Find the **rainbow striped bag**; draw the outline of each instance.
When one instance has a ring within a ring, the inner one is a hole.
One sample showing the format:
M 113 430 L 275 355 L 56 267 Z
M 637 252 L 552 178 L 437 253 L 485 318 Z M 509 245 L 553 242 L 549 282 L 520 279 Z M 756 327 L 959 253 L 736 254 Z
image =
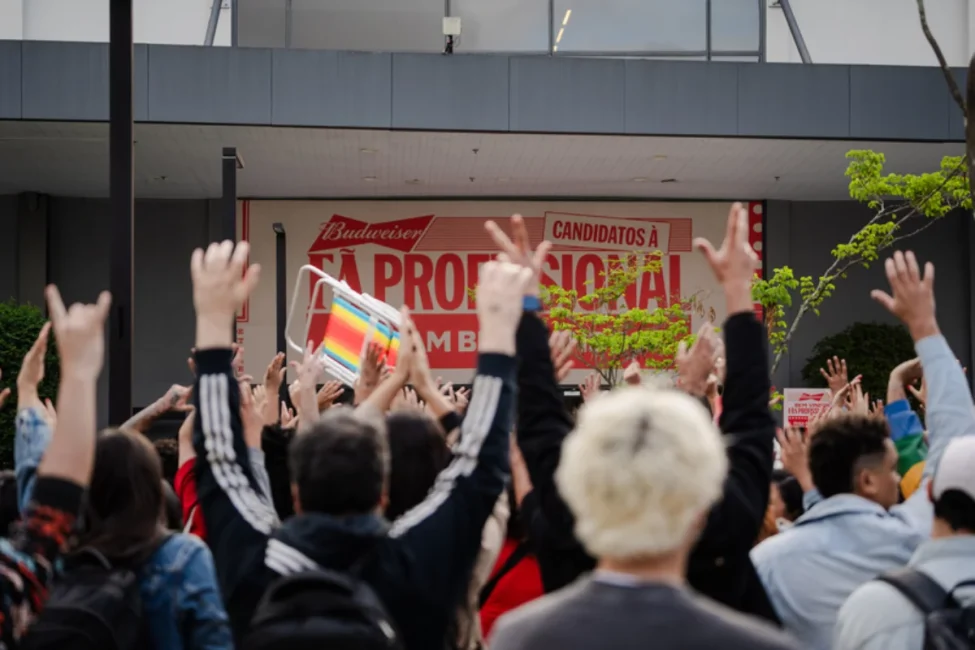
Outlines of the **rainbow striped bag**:
M 319 277 L 313 288 L 309 305 L 315 305 L 321 293 L 326 287 L 331 288 L 333 296 L 329 315 L 323 338 L 322 353 L 324 357 L 326 372 L 349 385 L 353 385 L 360 373 L 360 362 L 370 343 L 378 343 L 385 351 L 385 363 L 394 368 L 400 341 L 399 329 L 400 319 L 399 311 L 369 295 L 356 292 L 347 283 L 338 280 L 311 265 L 303 265 L 299 271 L 286 326 L 287 344 L 298 353 L 304 354 L 305 345 L 292 339 L 291 334 L 293 319 L 302 288 L 302 278 L 305 273 Z M 308 341 L 312 312 L 308 308 L 301 341 Z

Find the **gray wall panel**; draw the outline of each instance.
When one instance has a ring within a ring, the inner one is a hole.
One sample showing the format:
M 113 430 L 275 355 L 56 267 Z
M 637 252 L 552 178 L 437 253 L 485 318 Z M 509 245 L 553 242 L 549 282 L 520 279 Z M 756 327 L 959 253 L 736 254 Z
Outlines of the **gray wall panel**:
M 405 128 L 556 133 L 625 133 L 711 136 L 837 138 L 866 137 L 881 140 L 961 140 L 961 116 L 949 105 L 941 72 L 936 68 L 852 68 L 848 66 L 631 60 L 572 57 L 485 55 L 449 56 L 148 45 L 135 47 L 135 119 L 161 122 L 380 128 Z M 0 92 L 0 118 L 47 119 L 84 121 L 108 119 L 108 52 L 106 44 L 41 42 L 0 43 L 0 81 L 15 88 L 21 78 L 22 97 Z M 15 59 L 22 49 L 19 74 Z
M 148 79 L 149 117 L 151 121 L 240 124 L 271 124 L 271 50 L 217 47 L 208 48 L 153 45 L 149 47 L 149 75 Z
M 713 135 L 738 135 L 738 65 L 729 63 L 659 62 L 640 60 L 626 60 L 625 65 L 625 129 L 627 133 L 690 135 L 704 134 Z
M 391 54 L 381 54 L 279 49 L 272 51 L 272 123 L 276 125 L 389 128 L 391 124 Z
M 795 202 L 769 201 L 765 226 L 768 269 L 788 264 L 797 275 L 820 275 L 831 262 L 830 250 L 838 241 L 844 241 L 871 217 L 869 209 L 852 202 Z M 922 261 L 933 261 L 937 266 L 936 297 L 939 305 L 952 305 L 950 309 L 940 309 L 938 315 L 941 328 L 956 355 L 968 366 L 972 368 L 972 343 L 970 317 L 968 222 L 970 218 L 960 215 L 951 215 L 905 243 L 905 247 L 915 251 Z M 837 282 L 836 293 L 823 304 L 820 317 L 810 314 L 804 317 L 780 370 L 772 379 L 778 388 L 803 386 L 801 372 L 815 345 L 821 338 L 838 332 L 855 322 L 876 322 L 895 323 L 895 319 L 868 296 L 872 289 L 888 287 L 882 264 L 874 264 L 870 269 L 852 268 L 847 278 Z
M 875 66 L 852 66 L 850 70 L 850 136 L 856 138 L 873 138 L 878 137 L 920 139 L 943 141 L 949 137 L 949 122 L 948 103 L 950 99 L 946 83 L 941 75 L 931 75 L 926 68 Z
M 23 119 L 38 119 L 88 121 L 102 121 L 108 119 L 109 88 L 108 83 L 109 54 L 107 44 L 44 42 L 23 41 L 23 96 L 22 101 Z
M 0 41 L 0 119 L 21 119 L 21 75 L 22 71 L 21 48 L 21 42 Z
M 514 131 L 544 132 L 623 133 L 625 128 L 624 100 L 625 72 L 624 60 L 538 57 L 511 57 L 510 62 L 510 100 L 509 119 L 510 129 Z
M 461 55 L 450 57 L 439 55 L 409 54 L 394 54 L 393 58 L 392 111 L 392 128 L 503 131 L 508 130 L 509 60 L 502 56 Z
M 739 66 L 738 108 L 739 136 L 829 137 L 849 137 L 849 67 L 820 65 L 767 64 L 743 64 Z
M 163 395 L 173 383 L 186 383 L 192 380 L 185 363 L 195 339 L 195 313 L 192 300 L 192 286 L 189 271 L 189 260 L 193 250 L 207 243 L 208 214 L 206 201 L 146 201 L 138 201 L 136 208 L 135 246 L 136 253 L 135 280 L 133 373 L 136 378 L 133 390 L 133 401 L 138 406 L 146 405 Z

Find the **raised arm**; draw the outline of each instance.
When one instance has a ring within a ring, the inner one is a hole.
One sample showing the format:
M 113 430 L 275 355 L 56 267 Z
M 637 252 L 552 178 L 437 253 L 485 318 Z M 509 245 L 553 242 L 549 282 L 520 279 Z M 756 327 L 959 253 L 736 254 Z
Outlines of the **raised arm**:
M 394 522 L 390 535 L 400 543 L 402 551 L 415 559 L 417 575 L 421 576 L 432 602 L 447 606 L 456 604 L 467 588 L 474 563 L 480 549 L 484 526 L 507 482 L 509 469 L 508 449 L 514 397 L 515 355 L 514 332 L 521 314 L 523 291 L 531 274 L 517 266 L 490 262 L 482 268 L 477 297 L 477 307 L 480 325 L 478 366 L 467 416 L 463 421 L 461 439 L 451 464 L 441 472 L 426 499 Z M 402 344 L 417 347 L 423 344 L 407 316 Z
M 35 342 L 25 356 L 17 378 L 17 414 L 15 428 L 14 454 L 15 458 L 15 474 L 18 492 L 18 510 L 23 513 L 29 503 L 37 473 L 37 469 L 52 437 L 54 423 L 48 421 L 45 407 L 39 396 L 38 387 L 44 376 L 44 365 L 51 325 L 48 321 L 42 328 Z
M 712 509 L 705 529 L 694 552 L 697 556 L 706 555 L 722 556 L 730 552 L 748 553 L 761 528 L 767 505 L 774 460 L 775 424 L 768 407 L 768 397 L 770 390 L 764 329 L 754 316 L 751 286 L 758 260 L 747 239 L 747 214 L 742 206 L 736 203 L 731 208 L 726 236 L 721 248 L 716 251 L 707 240 L 696 240 L 694 245 L 703 252 L 725 294 L 727 319 L 724 325 L 727 371 L 719 426 L 728 439 L 729 474 L 725 484 L 723 499 Z
M 104 324 L 111 302 L 109 294 L 103 292 L 96 305 L 74 305 L 66 309 L 56 288 L 52 286 L 47 289 L 49 310 L 61 360 L 58 406 L 62 415 L 56 426 L 56 431 L 38 467 L 36 482 L 22 519 L 23 532 L 12 543 L 0 546 L 0 584 L 4 597 L 0 607 L 0 642 L 8 647 L 16 647 L 20 637 L 46 600 L 59 556 L 64 551 L 80 510 L 83 493 L 89 482 L 93 464 L 96 429 L 96 387 L 104 356 Z
M 232 365 L 231 337 L 234 315 L 257 282 L 259 267 L 244 268 L 249 249 L 245 241 L 234 248 L 232 241 L 219 244 L 211 244 L 206 253 L 199 249 L 194 252 L 191 264 L 197 319 L 195 361 L 197 379 L 194 391 L 197 413 L 193 442 L 197 457 L 195 463 L 198 497 L 223 594 L 235 631 L 243 630 L 250 621 L 234 619 L 236 611 L 250 613 L 250 608 L 237 606 L 239 598 L 253 599 L 255 588 L 244 591 L 243 586 L 256 578 L 263 567 L 267 538 L 278 521 L 268 498 L 261 492 L 250 466 L 241 413 L 241 393 Z

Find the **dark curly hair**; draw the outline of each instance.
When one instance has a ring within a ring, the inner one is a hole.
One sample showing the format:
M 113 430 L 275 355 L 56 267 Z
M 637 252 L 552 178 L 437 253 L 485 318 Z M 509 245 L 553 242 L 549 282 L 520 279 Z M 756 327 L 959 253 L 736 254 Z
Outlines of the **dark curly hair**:
M 824 498 L 854 491 L 856 474 L 866 465 L 882 460 L 890 433 L 886 420 L 857 414 L 844 414 L 828 420 L 813 435 L 809 450 L 809 465 L 814 483 Z

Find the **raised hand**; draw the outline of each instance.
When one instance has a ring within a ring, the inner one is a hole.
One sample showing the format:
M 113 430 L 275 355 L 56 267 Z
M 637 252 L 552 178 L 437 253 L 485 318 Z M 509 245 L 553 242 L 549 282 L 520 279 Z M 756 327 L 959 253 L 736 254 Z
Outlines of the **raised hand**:
M 547 241 L 541 242 L 536 249 L 532 251 L 525 223 L 521 215 L 516 214 L 511 217 L 511 224 L 512 238 L 508 237 L 494 221 L 486 221 L 485 228 L 504 256 L 504 261 L 529 269 L 532 273 L 525 285 L 526 295 L 540 296 L 540 279 L 541 267 L 551 248 L 551 243 Z
M 232 241 L 210 244 L 205 252 L 201 249 L 194 250 L 191 260 L 191 273 L 193 284 L 193 296 L 197 317 L 196 346 L 201 349 L 230 347 L 232 343 L 232 329 L 234 325 L 234 315 L 251 293 L 259 280 L 260 268 L 257 264 L 246 266 L 249 250 L 248 242 L 240 242 L 235 247 Z
M 934 265 L 929 262 L 925 264 L 923 276 L 913 251 L 904 252 L 896 251 L 893 256 L 885 261 L 885 270 L 893 296 L 879 289 L 871 291 L 871 297 L 900 319 L 907 327 L 915 341 L 940 333 L 935 315 L 934 280 Z
M 371 342 L 367 347 L 366 351 L 360 363 L 360 370 L 359 381 L 362 388 L 366 390 L 371 390 L 375 388 L 381 380 L 381 376 L 382 370 L 385 365 L 384 358 L 385 352 L 379 344 L 375 342 Z
M 678 373 L 678 386 L 690 394 L 700 397 L 707 394 L 709 381 L 717 359 L 717 346 L 712 324 L 706 323 L 701 329 L 692 346 L 689 350 L 684 340 L 680 342 L 675 358 L 675 363 Z
M 18 410 L 24 408 L 38 408 L 42 406 L 38 393 L 38 387 L 45 374 L 45 359 L 47 352 L 51 323 L 47 322 L 42 327 L 36 340 L 24 358 L 17 378 L 18 398 Z
M 286 430 L 293 429 L 297 426 L 298 420 L 293 410 L 288 407 L 286 401 L 281 401 L 280 406 L 280 428 Z
M 86 379 L 96 379 L 102 370 L 104 359 L 104 326 L 111 304 L 111 294 L 102 291 L 95 305 L 77 303 L 66 309 L 57 288 L 51 284 L 47 289 L 46 294 L 53 331 L 57 342 L 62 368 L 62 376 L 66 374 L 76 374 Z
M 633 360 L 625 369 L 623 375 L 623 382 L 629 385 L 640 385 L 642 380 L 641 375 L 641 367 L 638 361 Z
M 259 395 L 246 379 L 238 379 L 240 395 L 240 415 L 242 423 L 244 441 L 248 448 L 261 449 L 261 436 L 263 428 L 263 417 L 261 406 L 258 402 Z M 262 386 L 255 387 L 263 390 Z
M 297 375 L 296 383 L 298 387 L 296 393 L 292 393 L 292 400 L 297 409 L 298 416 L 303 426 L 309 427 L 315 423 L 319 417 L 318 400 L 315 389 L 317 380 L 324 369 L 324 357 L 322 353 L 322 343 L 316 349 L 310 340 L 306 346 L 302 362 L 290 362 Z
M 557 383 L 562 385 L 574 366 L 572 358 L 577 347 L 577 342 L 570 331 L 566 330 L 560 330 L 552 333 L 549 342 L 551 358 Z
M 328 409 L 341 397 L 345 390 L 341 382 L 336 380 L 330 380 L 323 385 L 316 395 L 318 409 L 320 413 Z
M 926 383 L 922 377 L 920 384 L 920 388 L 915 387 L 913 384 L 908 384 L 907 388 L 919 403 L 921 409 L 926 409 L 927 391 Z
M 827 382 L 830 390 L 834 393 L 840 390 L 849 383 L 847 364 L 846 360 L 835 356 L 831 359 L 827 359 L 827 369 L 820 368 L 820 373 Z
M 515 333 L 523 312 L 523 297 L 533 283 L 534 273 L 532 268 L 509 263 L 508 262 L 486 262 L 481 269 L 477 290 L 476 303 L 480 330 L 478 341 L 479 353 L 498 353 L 510 356 L 515 356 Z
M 591 373 L 586 378 L 583 383 L 578 386 L 582 400 L 586 402 L 590 401 L 600 393 L 601 389 L 601 376 L 597 373 Z
M 792 428 L 776 430 L 776 436 L 780 450 L 780 458 L 783 468 L 795 477 L 805 492 L 813 486 L 808 461 L 808 436 L 804 436 L 800 430 Z
M 758 258 L 748 241 L 747 210 L 739 203 L 734 203 L 729 212 L 726 236 L 720 248 L 716 250 L 706 238 L 696 238 L 693 245 L 702 252 L 716 278 L 723 288 L 726 296 L 728 316 L 752 310 L 751 286 L 758 263 Z
M 286 372 L 285 361 L 287 355 L 283 352 L 278 352 L 266 368 L 263 387 L 266 397 L 263 403 L 262 413 L 265 426 L 271 426 L 279 421 L 277 403 L 281 385 L 284 381 Z

